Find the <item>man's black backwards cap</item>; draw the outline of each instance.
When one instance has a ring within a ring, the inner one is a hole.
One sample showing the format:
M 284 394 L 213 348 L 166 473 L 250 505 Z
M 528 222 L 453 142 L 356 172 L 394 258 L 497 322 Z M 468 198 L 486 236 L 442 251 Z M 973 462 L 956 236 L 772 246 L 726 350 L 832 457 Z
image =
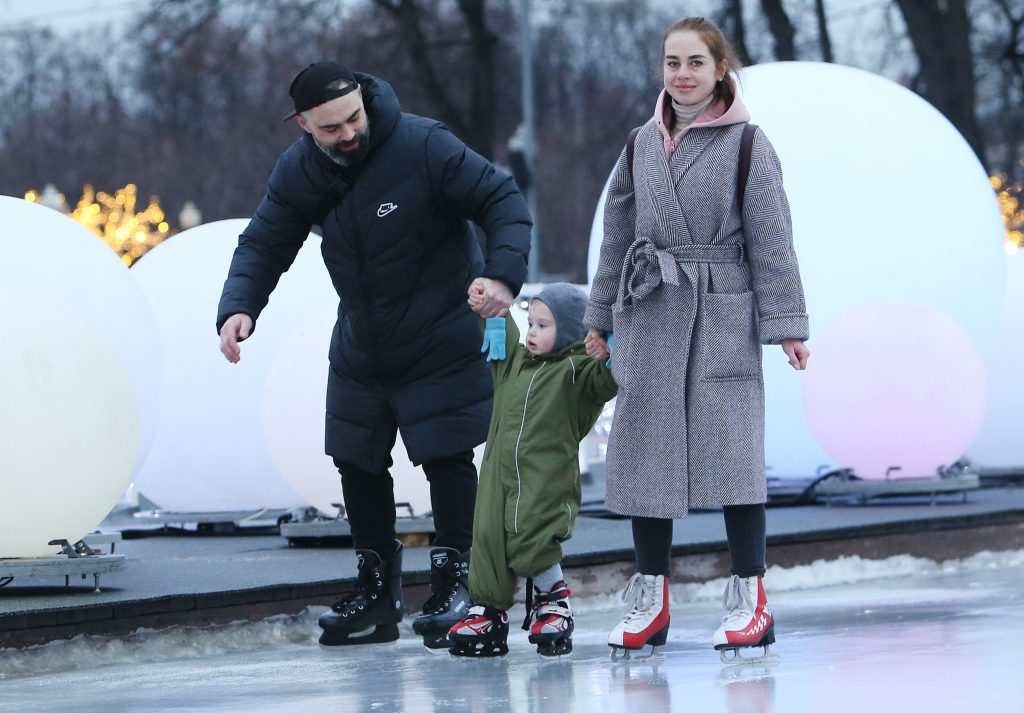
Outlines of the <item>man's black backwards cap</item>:
M 344 96 L 358 88 L 358 83 L 352 71 L 338 62 L 327 61 L 310 64 L 295 77 L 289 89 L 289 93 L 294 102 L 294 111 L 283 119 L 288 120 L 305 111 L 336 98 Z M 329 85 L 339 80 L 348 80 L 349 84 L 340 88 L 329 88 Z

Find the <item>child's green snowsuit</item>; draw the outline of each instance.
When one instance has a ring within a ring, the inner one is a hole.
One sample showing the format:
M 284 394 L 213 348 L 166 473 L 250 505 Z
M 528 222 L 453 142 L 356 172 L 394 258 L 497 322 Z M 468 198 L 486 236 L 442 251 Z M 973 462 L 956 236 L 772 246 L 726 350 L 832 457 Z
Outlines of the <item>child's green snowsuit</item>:
M 578 454 L 580 442 L 593 427 L 605 403 L 616 395 L 617 387 L 607 366 L 587 356 L 581 339 L 556 352 L 535 356 L 519 343 L 520 334 L 511 316 L 506 317 L 506 360 L 493 362 L 494 404 L 476 499 L 469 585 L 472 602 L 505 611 L 512 607 L 517 576 L 531 577 L 562 561 L 561 543 L 570 539 L 581 500 Z

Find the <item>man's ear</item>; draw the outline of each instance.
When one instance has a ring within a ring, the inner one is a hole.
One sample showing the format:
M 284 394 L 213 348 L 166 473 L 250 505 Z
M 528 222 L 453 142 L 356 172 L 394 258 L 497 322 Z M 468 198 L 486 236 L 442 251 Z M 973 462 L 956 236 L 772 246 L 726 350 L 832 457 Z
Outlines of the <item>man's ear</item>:
M 312 133 L 311 129 L 309 125 L 301 114 L 298 114 L 296 117 L 298 123 L 302 129 L 308 133 Z

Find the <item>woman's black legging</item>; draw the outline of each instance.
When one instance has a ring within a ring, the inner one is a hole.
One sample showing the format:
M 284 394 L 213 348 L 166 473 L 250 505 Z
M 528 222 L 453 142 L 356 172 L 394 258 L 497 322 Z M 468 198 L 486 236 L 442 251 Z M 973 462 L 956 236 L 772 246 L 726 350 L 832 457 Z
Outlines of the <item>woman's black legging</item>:
M 766 547 L 765 504 L 723 506 L 723 510 L 728 543 L 731 557 L 731 573 L 740 577 L 761 576 L 765 573 Z M 632 525 L 637 571 L 644 574 L 669 576 L 671 572 L 671 555 L 673 520 L 660 518 L 632 517 Z

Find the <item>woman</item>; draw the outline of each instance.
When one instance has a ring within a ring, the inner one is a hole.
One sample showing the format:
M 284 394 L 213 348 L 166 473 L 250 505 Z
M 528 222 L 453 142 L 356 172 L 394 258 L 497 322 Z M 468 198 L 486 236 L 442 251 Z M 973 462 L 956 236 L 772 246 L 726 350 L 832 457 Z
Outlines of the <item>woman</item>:
M 614 332 L 613 373 L 620 389 L 607 453 L 607 508 L 632 518 L 637 571 L 622 594 L 630 609 L 608 639 L 614 650 L 665 644 L 669 626 L 668 586 L 671 564 L 672 518 L 686 517 L 690 508 L 723 507 L 733 571 L 725 593 L 726 614 L 712 640 L 719 651 L 774 644 L 773 623 L 761 580 L 765 570 L 764 390 L 760 344 L 780 344 L 794 369 L 806 368 L 808 324 L 779 159 L 761 130 L 754 130 L 744 191 L 740 190 L 741 143 L 749 118 L 729 71 L 740 68 L 733 49 L 716 24 L 702 18 L 689 18 L 673 24 L 664 35 L 662 51 L 664 86 L 652 116 L 622 153 L 610 185 L 605 212 L 605 236 L 586 314 L 588 354 L 599 355 L 607 348 L 606 334 Z

